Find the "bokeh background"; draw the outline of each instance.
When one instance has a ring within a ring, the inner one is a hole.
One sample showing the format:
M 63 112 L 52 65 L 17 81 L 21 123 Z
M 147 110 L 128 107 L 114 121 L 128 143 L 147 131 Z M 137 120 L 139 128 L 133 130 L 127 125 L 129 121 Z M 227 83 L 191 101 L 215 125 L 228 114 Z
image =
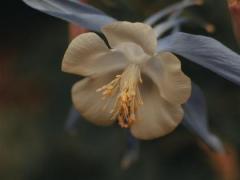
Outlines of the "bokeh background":
M 217 155 L 206 147 L 192 134 L 180 125 L 176 131 L 165 137 L 152 141 L 144 141 L 140 143 L 139 159 L 127 169 L 121 169 L 120 162 L 127 145 L 126 139 L 128 133 L 118 127 L 97 127 L 85 121 L 79 121 L 73 131 L 67 132 L 65 128 L 66 119 L 71 106 L 70 91 L 72 84 L 81 78 L 73 75 L 69 75 L 61 72 L 61 61 L 69 40 L 69 24 L 36 11 L 28 7 L 19 0 L 3 1 L 1 6 L 0 51 L 0 180 L 79 180 L 83 179 L 90 180 L 119 180 L 123 179 L 154 180 L 160 179 L 173 180 L 177 179 L 190 180 L 237 180 L 240 144 L 240 92 L 238 87 L 205 69 L 182 59 L 184 71 L 196 82 L 200 85 L 206 95 L 209 113 L 209 123 L 211 130 L 221 138 L 227 147 L 227 155 Z M 202 17 L 216 26 L 216 32 L 208 34 L 202 29 L 192 25 L 185 25 L 183 31 L 192 33 L 208 35 L 214 37 L 233 50 L 239 52 L 239 48 L 234 37 L 232 30 L 231 20 L 225 0 L 207 0 L 202 7 L 193 7 L 184 12 L 186 16 Z M 170 0 L 90 0 L 89 3 L 103 10 L 109 14 L 121 20 L 140 21 L 154 12 L 178 1 Z

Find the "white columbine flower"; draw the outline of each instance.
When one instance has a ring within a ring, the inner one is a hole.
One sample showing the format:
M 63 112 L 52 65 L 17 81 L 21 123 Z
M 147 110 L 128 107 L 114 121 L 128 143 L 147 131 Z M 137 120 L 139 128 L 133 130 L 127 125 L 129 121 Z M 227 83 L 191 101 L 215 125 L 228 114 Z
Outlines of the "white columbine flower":
M 187 77 L 181 72 L 180 63 L 176 57 L 167 51 L 184 57 L 186 61 L 190 61 L 210 70 L 215 73 L 240 86 L 240 55 L 234 52 L 216 40 L 209 37 L 179 32 L 181 25 L 192 20 L 180 16 L 183 9 L 193 5 L 198 5 L 202 4 L 202 0 L 183 0 L 157 12 L 145 20 L 143 24 L 137 23 L 118 22 L 118 20 L 109 16 L 100 10 L 77 0 L 21 0 L 33 8 L 50 15 L 75 24 L 93 31 L 98 32 L 102 29 L 111 47 L 111 49 L 94 33 L 83 34 L 73 41 L 69 48 L 64 60 L 63 69 L 68 72 L 79 74 L 87 77 L 75 85 L 73 91 L 73 99 L 76 106 L 89 120 L 97 124 L 111 124 L 116 118 L 122 127 L 129 127 L 135 136 L 144 139 L 151 139 L 165 134 L 171 131 L 182 120 L 182 111 L 181 104 L 185 102 L 184 107 L 184 119 L 181 124 L 198 136 L 213 149 L 219 152 L 223 152 L 223 147 L 221 142 L 209 129 L 208 124 L 206 103 L 203 93 L 197 85 L 192 82 L 192 93 L 190 98 L 188 99 L 190 92 L 190 83 Z M 197 22 L 195 18 L 194 22 L 211 31 L 214 27 L 205 22 Z M 148 26 L 144 24 L 147 24 L 153 27 L 159 39 L 157 43 L 153 30 Z M 78 117 L 78 113 L 73 109 L 73 116 L 69 119 Z M 171 30 L 170 34 L 166 36 L 165 32 Z M 158 54 L 154 53 L 156 47 Z
M 129 128 L 134 136 L 141 139 L 153 139 L 165 135 L 175 129 L 178 124 L 183 120 L 183 110 L 181 105 L 187 101 L 191 93 L 191 80 L 181 71 L 181 64 L 176 56 L 168 52 L 156 53 L 157 43 L 157 37 L 153 29 L 148 25 L 141 23 L 119 22 L 115 22 L 103 27 L 102 31 L 106 38 L 111 48 L 96 34 L 91 32 L 80 35 L 71 42 L 65 54 L 62 65 L 63 71 L 80 75 L 87 77 L 73 85 L 72 94 L 73 103 L 83 116 L 91 122 L 100 125 L 107 125 L 111 124 L 116 120 L 121 127 L 125 128 Z

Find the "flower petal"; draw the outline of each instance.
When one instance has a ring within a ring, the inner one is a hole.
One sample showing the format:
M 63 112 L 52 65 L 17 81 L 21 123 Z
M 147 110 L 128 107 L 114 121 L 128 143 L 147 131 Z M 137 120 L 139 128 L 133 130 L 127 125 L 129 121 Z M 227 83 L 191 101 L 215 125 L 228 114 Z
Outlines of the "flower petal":
M 151 139 L 157 138 L 165 135 L 173 131 L 182 120 L 183 116 L 183 111 L 180 105 L 173 105 L 166 101 L 160 96 L 159 91 L 155 84 L 149 79 L 147 80 L 143 79 L 144 86 L 142 92 L 143 102 L 144 104 L 138 109 L 137 114 L 137 119 L 131 127 L 131 133 L 137 138 L 146 140 Z
M 132 42 L 137 44 L 141 46 L 145 52 L 151 55 L 153 55 L 155 52 L 157 44 L 157 38 L 155 33 L 153 29 L 148 25 L 141 23 L 133 23 L 124 21 L 122 22 L 114 22 L 111 24 L 107 25 L 102 28 L 102 31 L 106 37 L 111 47 L 114 48 L 120 44 L 126 42 Z
M 143 67 L 143 72 L 147 74 L 157 86 L 159 89 L 161 96 L 167 101 L 174 104 L 182 104 L 187 101 L 191 94 L 191 80 L 182 72 L 181 67 L 181 63 L 176 56 L 175 57 L 172 53 L 164 52 L 166 53 L 161 53 L 150 60 L 148 62 L 144 68 Z
M 98 125 L 108 125 L 112 124 L 115 120 L 111 120 L 111 115 L 112 116 L 110 112 L 112 109 L 114 105 L 114 97 L 110 97 L 105 99 L 102 99 L 102 95 L 100 92 L 96 92 L 97 89 L 108 83 L 114 78 L 114 74 L 113 73 L 111 74 L 107 74 L 96 77 L 89 77 L 82 80 L 78 82 L 73 86 L 72 91 L 72 97 L 73 103 L 76 109 L 80 112 L 82 116 L 91 122 Z
M 128 131 L 127 138 L 127 146 L 123 155 L 121 159 L 121 168 L 125 170 L 129 168 L 139 159 L 140 149 L 140 141 L 138 140 L 134 137 L 132 135 L 128 130 L 127 133 Z
M 158 51 L 169 51 L 175 53 L 184 57 L 189 60 L 202 66 L 214 72 L 228 80 L 240 85 L 240 57 L 239 55 L 223 45 L 219 42 L 211 38 L 199 35 L 195 35 L 184 33 L 178 32 L 163 39 L 159 41 Z
M 116 52 L 110 51 L 103 40 L 99 36 L 94 33 L 88 32 L 90 33 L 85 33 L 80 35 L 71 42 L 64 56 L 62 64 L 62 70 L 66 72 L 87 76 L 94 74 L 112 71 L 114 70 L 123 68 L 127 62 L 125 56 L 120 52 Z
M 150 56 L 144 52 L 144 50 L 138 45 L 134 43 L 130 42 L 126 42 L 122 43 L 113 50 L 115 51 L 122 52 L 125 56 L 129 62 L 129 63 L 138 64 L 143 64 L 151 58 L 151 56 Z
M 23 0 L 27 5 L 42 12 L 50 15 L 67 21 L 78 25 L 85 28 L 96 31 L 100 31 L 101 27 L 108 24 L 109 24 L 116 20 L 108 16 L 103 12 L 91 6 L 85 4 L 77 0 Z
M 189 100 L 184 106 L 184 116 L 183 125 L 199 137 L 210 147 L 214 150 L 218 152 L 224 152 L 224 148 L 222 143 L 218 137 L 209 131 L 208 125 L 207 112 L 205 97 L 203 93 L 199 87 L 196 84 L 192 83 L 192 95 Z
M 75 133 L 76 131 L 76 127 L 78 120 L 82 119 L 81 118 L 80 113 L 73 107 L 71 107 L 69 111 L 67 119 L 65 125 L 65 129 L 70 132 Z

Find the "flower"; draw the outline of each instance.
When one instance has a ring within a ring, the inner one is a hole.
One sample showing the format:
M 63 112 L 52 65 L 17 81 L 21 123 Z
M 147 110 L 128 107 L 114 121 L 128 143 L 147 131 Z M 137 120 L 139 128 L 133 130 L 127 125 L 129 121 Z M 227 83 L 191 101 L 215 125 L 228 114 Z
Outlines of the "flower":
M 71 42 L 64 56 L 62 67 L 63 71 L 80 75 L 87 77 L 76 83 L 72 89 L 72 100 L 77 110 L 87 119 L 91 122 L 100 125 L 108 125 L 113 123 L 116 118 L 119 125 L 124 128 L 129 128 L 134 136 L 140 139 L 153 139 L 167 134 L 176 128 L 183 118 L 183 110 L 181 105 L 187 101 L 191 94 L 191 80 L 181 71 L 181 64 L 177 57 L 171 53 L 167 52 L 157 53 L 155 51 L 157 47 L 157 37 L 153 29 L 148 25 L 141 23 L 119 22 L 115 22 L 102 27 L 102 32 L 106 37 L 111 48 L 110 50 L 105 42 L 97 35 L 91 32 L 80 35 Z
M 201 1 L 197 0 L 184 0 L 157 12 L 143 21 L 146 24 L 151 25 L 156 32 L 159 38 L 157 48 L 157 52 L 171 52 L 181 56 L 188 60 L 212 71 L 230 81 L 240 86 L 240 56 L 216 40 L 209 37 L 179 32 L 182 24 L 187 22 L 196 23 L 208 31 L 212 31 L 214 27 L 203 21 L 199 22 L 193 21 L 187 18 L 181 18 L 180 15 L 184 8 L 194 5 L 202 5 Z M 119 20 L 117 20 L 109 16 L 100 10 L 76 0 L 22 0 L 28 5 L 33 8 L 42 12 L 75 24 L 85 28 L 96 32 L 100 32 L 101 28 Z M 223 152 L 224 149 L 222 144 L 218 137 L 216 136 L 209 130 L 205 98 L 202 91 L 196 84 L 192 82 L 192 93 L 190 98 L 184 105 L 184 117 L 182 124 L 190 131 L 195 134 L 214 150 L 218 152 Z M 86 68 L 91 67 L 91 74 L 85 74 L 86 77 L 90 75 L 94 78 L 94 73 L 96 73 L 100 66 L 103 72 L 105 71 L 104 67 L 109 64 L 107 60 L 98 64 L 98 68 L 96 68 L 90 64 L 86 63 Z M 80 116 L 74 108 L 70 112 L 70 116 L 73 120 Z M 170 35 L 164 37 L 164 33 L 169 30 L 172 30 Z M 162 22 L 158 25 L 159 21 L 165 19 L 167 20 Z M 113 68 L 115 67 L 111 64 Z

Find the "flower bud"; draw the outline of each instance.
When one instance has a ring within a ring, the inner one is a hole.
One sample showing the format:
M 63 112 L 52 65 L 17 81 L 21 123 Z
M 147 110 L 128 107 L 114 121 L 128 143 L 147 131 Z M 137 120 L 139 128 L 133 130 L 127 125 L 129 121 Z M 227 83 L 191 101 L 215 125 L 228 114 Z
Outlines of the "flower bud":
M 240 41 L 240 0 L 228 0 L 228 7 L 232 18 L 233 26 L 234 31 L 236 39 L 239 41 Z

